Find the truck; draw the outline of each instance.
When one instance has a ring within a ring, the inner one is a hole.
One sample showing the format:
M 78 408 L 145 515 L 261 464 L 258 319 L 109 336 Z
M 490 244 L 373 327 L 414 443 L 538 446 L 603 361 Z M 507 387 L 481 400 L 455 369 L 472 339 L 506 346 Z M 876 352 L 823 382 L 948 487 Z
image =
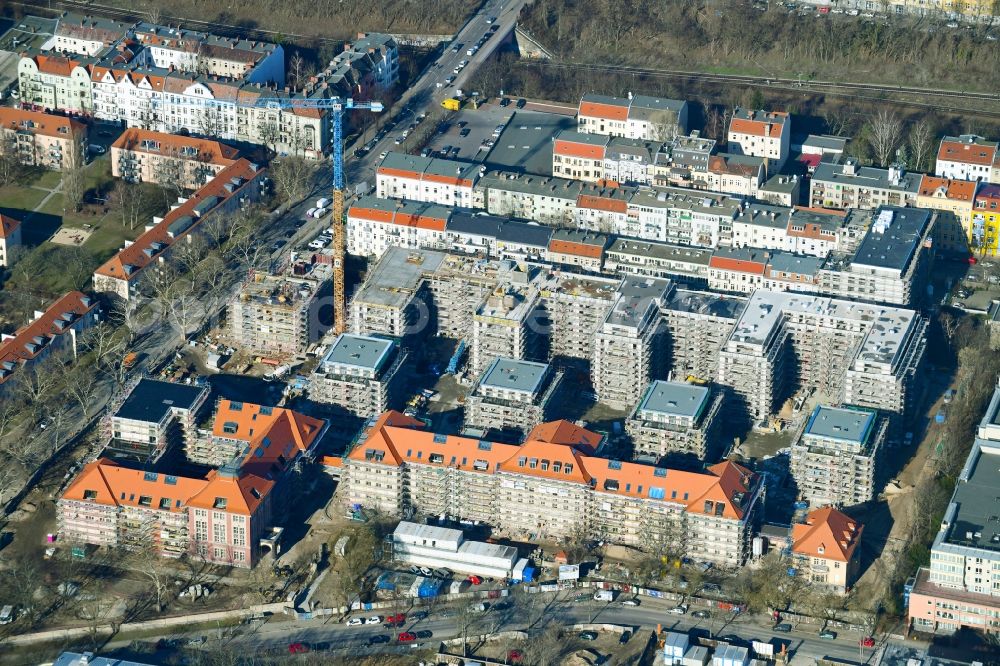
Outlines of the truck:
M 460 100 L 456 98 L 447 98 L 441 102 L 441 106 L 447 110 L 456 111 L 460 110 L 461 104 Z
M 128 352 L 123 358 L 123 366 L 125 370 L 130 370 L 134 368 L 140 357 L 139 352 Z
M 615 592 L 612 590 L 597 590 L 594 594 L 594 601 L 604 601 L 611 602 L 614 600 Z

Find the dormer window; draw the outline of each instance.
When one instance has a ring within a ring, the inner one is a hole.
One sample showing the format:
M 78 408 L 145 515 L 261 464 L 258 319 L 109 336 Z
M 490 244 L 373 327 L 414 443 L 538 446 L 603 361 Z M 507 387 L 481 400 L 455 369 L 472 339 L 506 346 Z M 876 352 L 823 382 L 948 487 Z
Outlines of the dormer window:
M 213 509 L 225 509 L 227 505 L 227 501 L 226 498 L 220 497 L 216 497 L 213 504 Z
M 823 555 L 825 552 L 825 546 L 821 545 L 817 548 L 817 550 L 818 554 Z

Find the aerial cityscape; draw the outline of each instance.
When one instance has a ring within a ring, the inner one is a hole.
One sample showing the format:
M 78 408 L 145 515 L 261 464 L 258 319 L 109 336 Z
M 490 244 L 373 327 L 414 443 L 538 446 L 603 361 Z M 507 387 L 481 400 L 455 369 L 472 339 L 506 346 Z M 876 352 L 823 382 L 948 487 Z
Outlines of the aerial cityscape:
M 368 0 L 204 3 L 193 0 L 3 0 L 0 14 L 0 666 L 266 666 L 296 663 L 366 666 L 861 666 L 1000 666 L 1000 2 L 992 0 Z

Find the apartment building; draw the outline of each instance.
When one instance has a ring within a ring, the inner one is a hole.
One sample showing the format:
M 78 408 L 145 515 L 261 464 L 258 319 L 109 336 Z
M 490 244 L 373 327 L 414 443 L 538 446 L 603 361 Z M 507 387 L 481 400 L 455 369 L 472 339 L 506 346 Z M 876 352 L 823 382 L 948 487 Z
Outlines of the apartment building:
M 346 227 L 346 247 L 350 254 L 380 258 L 390 246 L 408 248 L 432 248 L 444 244 L 446 226 L 453 212 L 451 207 L 434 204 L 364 196 L 348 208 Z
M 615 302 L 594 337 L 594 356 L 592 362 L 592 382 L 600 402 L 616 409 L 626 410 L 636 405 L 649 382 L 660 378 L 664 371 L 665 359 L 662 350 L 665 327 L 660 314 L 660 308 L 670 292 L 671 283 L 667 280 L 629 276 L 624 278 L 618 289 Z
M 545 421 L 549 420 L 552 400 L 558 391 L 562 380 L 562 374 L 548 364 L 505 358 L 496 358 L 475 382 L 466 399 L 464 425 L 466 429 L 478 429 L 486 432 L 485 438 L 496 441 L 521 441 L 526 434 Z
M 551 234 L 548 247 L 547 258 L 549 262 L 594 273 L 600 273 L 603 268 L 605 250 L 610 240 L 607 235 L 568 229 L 554 229 Z
M 791 448 L 791 472 L 798 490 L 798 497 L 813 506 L 852 506 L 872 500 L 880 490 L 884 480 L 883 457 L 888 421 L 873 410 L 846 405 L 841 407 L 817 405 Z
M 192 190 L 196 190 L 205 185 L 221 171 L 234 163 L 239 156 L 239 150 L 214 140 L 149 131 L 138 128 L 131 128 L 125 130 L 110 147 L 110 156 L 113 176 L 133 183 L 147 182 Z
M 915 207 L 922 175 L 906 173 L 902 166 L 894 165 L 886 169 L 859 166 L 854 160 L 845 160 L 842 164 L 820 163 L 811 179 L 809 203 L 810 207 L 842 209 L 856 208 L 863 209 L 875 209 L 881 206 Z
M 942 138 L 936 158 L 934 176 L 952 180 L 998 183 L 994 178 L 995 165 L 1000 164 L 1000 144 L 976 135 L 968 134 L 956 137 L 946 136 Z
M 718 372 L 720 351 L 730 335 L 747 303 L 747 298 L 679 288 L 673 290 L 661 308 L 661 312 L 667 328 L 670 358 L 670 373 L 677 380 L 685 379 L 690 382 L 710 382 Z
M 130 28 L 129 24 L 102 17 L 68 12 L 62 12 L 56 20 L 56 25 L 51 38 L 43 44 L 42 49 L 62 53 L 70 53 L 85 56 L 94 56 L 120 40 Z
M 35 311 L 30 322 L 13 333 L 0 335 L 0 396 L 11 395 L 17 389 L 21 373 L 30 371 L 37 364 L 53 353 L 67 354 L 76 357 L 80 336 L 99 321 L 100 312 L 96 300 L 78 291 L 72 291 L 59 298 L 44 311 Z
M 469 213 L 455 211 L 447 221 L 444 245 L 450 250 L 466 254 L 518 261 L 542 261 L 548 259 L 548 249 L 554 230 L 549 227 L 482 214 L 473 215 Z
M 177 70 L 262 84 L 269 83 L 284 86 L 284 50 L 281 45 L 260 41 L 226 37 L 179 28 L 141 22 L 130 28 L 131 37 L 142 46 L 141 59 L 146 66 L 163 70 Z
M 608 187 L 596 192 L 588 194 L 581 194 L 577 199 L 575 207 L 575 225 L 578 229 L 603 233 L 616 233 L 627 224 L 629 208 L 629 192 L 625 189 L 617 187 Z
M 473 208 L 473 190 L 481 174 L 481 167 L 473 163 L 410 155 L 398 152 L 390 152 L 380 162 L 376 170 L 376 195 L 384 199 L 401 199 L 410 201 L 435 203 L 445 206 Z
M 75 114 L 90 115 L 94 113 L 94 102 L 91 81 L 91 72 L 98 60 L 90 56 L 60 55 L 53 51 L 44 52 L 30 50 L 21 54 L 17 68 L 19 97 L 22 103 L 32 104 L 40 108 L 67 111 Z
M 925 352 L 927 323 L 918 313 L 904 308 L 871 305 L 822 297 L 757 290 L 751 297 L 720 353 L 717 379 L 721 385 L 729 386 L 753 419 L 764 419 L 775 413 L 796 390 L 812 388 L 839 398 L 841 403 L 899 414 L 908 413 L 915 398 L 914 390 Z
M 963 628 L 970 628 L 990 634 L 1000 633 L 1000 527 L 995 519 L 1000 487 L 1000 388 L 994 392 L 987 411 L 978 427 L 972 448 L 961 472 L 937 534 L 931 547 L 930 565 L 919 569 L 909 595 L 908 615 L 912 627 L 920 631 L 938 633 L 953 633 Z
M 716 141 L 702 137 L 700 131 L 695 130 L 686 136 L 678 136 L 664 145 L 656 157 L 653 167 L 653 184 L 660 186 L 673 186 L 691 187 L 696 177 L 704 179 L 707 172 L 710 158 L 715 151 Z
M 21 164 L 60 171 L 82 166 L 86 160 L 87 126 L 74 119 L 40 112 L 0 106 L 0 153 L 13 152 Z
M 469 370 L 474 375 L 480 375 L 499 357 L 520 360 L 535 360 L 543 354 L 540 346 L 542 333 L 539 318 L 540 296 L 536 285 L 530 283 L 528 273 L 512 273 L 510 277 L 523 279 L 499 284 L 476 309 L 473 316 L 472 341 L 469 356 Z
M 921 181 L 915 207 L 934 210 L 951 215 L 940 215 L 935 236 L 938 248 L 960 254 L 967 253 L 973 238 L 969 222 L 972 218 L 973 206 L 976 192 L 979 186 L 978 182 L 952 180 L 928 175 L 924 175 Z M 943 220 L 948 220 L 948 224 L 942 224 Z M 979 241 L 986 240 L 980 237 Z
M 212 431 L 184 443 L 187 457 L 192 462 L 220 466 L 201 476 L 174 474 L 127 468 L 103 457 L 86 465 L 69 484 L 57 502 L 60 539 L 70 543 L 87 543 L 139 550 L 151 548 L 163 557 L 191 556 L 212 564 L 251 568 L 273 544 L 269 538 L 274 519 L 286 511 L 289 472 L 302 456 L 312 455 L 326 431 L 328 423 L 284 409 L 222 399 L 218 404 Z
M 860 568 L 860 551 L 858 547 L 864 528 L 862 524 L 836 509 L 826 507 L 809 512 L 803 522 L 792 525 L 790 537 L 790 555 L 796 563 L 796 575 L 804 575 L 813 586 L 828 589 L 841 595 L 849 592 L 857 578 Z
M 712 250 L 702 248 L 626 238 L 613 238 L 605 254 L 605 270 L 610 273 L 643 275 L 660 278 L 668 278 L 675 282 L 696 286 L 704 284 L 707 276 L 708 264 L 712 255 Z
M 797 206 L 801 200 L 801 187 L 803 179 L 796 175 L 786 175 L 778 173 L 768 178 L 759 188 L 755 197 L 762 202 L 786 206 Z
M 736 154 L 766 158 L 772 165 L 775 172 L 790 156 L 791 118 L 788 113 L 751 110 L 736 107 L 733 111 L 727 135 L 729 151 Z
M 21 222 L 7 215 L 0 214 L 0 267 L 10 267 L 17 258 L 17 254 L 22 245 Z
M 825 264 L 824 260 L 816 257 L 797 255 L 780 251 L 746 247 L 734 248 L 719 248 L 714 252 L 709 265 L 708 276 L 708 289 L 732 293 L 751 293 L 759 288 L 774 291 L 794 291 L 808 293 L 818 293 L 818 274 Z
M 576 203 L 580 194 L 595 186 L 578 181 L 502 172 L 487 172 L 477 182 L 477 199 L 490 214 L 536 221 L 542 224 L 557 226 L 576 226 Z
M 171 210 L 162 218 L 153 218 L 153 225 L 94 272 L 94 289 L 99 292 L 107 292 L 125 300 L 137 297 L 141 290 L 142 278 L 149 267 L 169 261 L 176 243 L 187 242 L 196 234 L 201 233 L 200 225 L 213 215 L 223 215 L 255 202 L 266 192 L 268 182 L 265 168 L 241 158 L 217 174 L 211 181 Z
M 382 338 L 345 334 L 337 336 L 325 353 L 310 378 L 309 395 L 314 402 L 338 406 L 365 419 L 397 406 L 403 395 L 404 388 L 400 371 L 406 359 L 406 354 L 395 341 Z
M 989 184 L 981 187 L 975 196 L 972 210 L 969 216 L 968 234 L 969 246 L 982 255 L 996 256 L 1000 245 L 1000 184 Z
M 665 145 L 661 142 L 617 137 L 612 137 L 605 150 L 603 165 L 603 175 L 605 180 L 622 184 L 641 185 L 652 185 L 654 180 L 654 166 Z
M 564 421 L 543 424 L 531 432 L 521 446 L 427 432 L 421 422 L 390 411 L 378 418 L 344 460 L 343 499 L 346 505 L 388 514 L 445 515 L 455 518 L 484 521 L 514 538 L 559 539 L 584 532 L 588 537 L 641 548 L 670 539 L 683 542 L 690 558 L 727 567 L 740 566 L 750 554 L 750 541 L 759 521 L 762 489 L 761 478 L 733 462 L 723 462 L 698 473 L 602 459 L 594 455 L 601 445 L 600 436 Z
M 724 194 L 694 191 L 681 188 L 639 188 L 629 197 L 623 221 L 612 230 L 617 235 L 672 244 L 711 248 L 731 242 L 732 232 L 732 222 L 740 210 L 742 203 L 740 199 Z
M 595 336 L 615 302 L 621 279 L 617 278 L 578 275 L 573 273 L 551 272 L 539 285 L 541 299 L 541 312 L 538 321 L 547 320 L 548 357 L 561 366 L 570 365 L 587 365 L 594 356 Z
M 768 170 L 765 158 L 755 156 L 720 152 L 710 156 L 706 171 L 692 173 L 692 185 L 712 191 L 747 197 L 758 198 L 767 177 Z
M 203 385 L 191 385 L 155 380 L 143 377 L 131 387 L 127 394 L 120 397 L 104 419 L 104 435 L 109 438 L 104 452 L 106 456 L 117 459 L 124 458 L 155 464 L 170 448 L 178 448 L 194 441 L 198 436 L 197 430 L 198 422 L 210 395 L 210 387 Z
M 634 454 L 665 458 L 692 457 L 699 461 L 715 461 L 722 450 L 721 442 L 715 438 L 723 397 L 721 393 L 706 386 L 680 381 L 668 381 L 656 380 L 648 386 L 640 401 L 626 422 L 626 429 L 632 438 Z
M 579 132 L 572 130 L 564 130 L 554 137 L 552 147 L 552 176 L 599 184 L 604 178 L 604 163 L 608 145 L 610 140 L 608 135 Z
M 304 352 L 312 344 L 318 341 L 329 328 L 320 315 L 321 307 L 331 292 L 331 265 L 300 260 L 280 275 L 257 270 L 245 281 L 228 305 L 226 334 L 236 346 L 271 356 L 288 357 Z
M 734 248 L 746 247 L 772 249 L 785 249 L 787 245 L 788 230 L 792 209 L 784 207 L 758 203 L 747 203 L 739 212 L 732 222 L 732 244 Z
M 582 97 L 578 108 L 577 119 L 579 132 L 663 142 L 687 133 L 688 117 L 688 103 L 684 101 L 629 94 L 626 99 L 588 93 Z

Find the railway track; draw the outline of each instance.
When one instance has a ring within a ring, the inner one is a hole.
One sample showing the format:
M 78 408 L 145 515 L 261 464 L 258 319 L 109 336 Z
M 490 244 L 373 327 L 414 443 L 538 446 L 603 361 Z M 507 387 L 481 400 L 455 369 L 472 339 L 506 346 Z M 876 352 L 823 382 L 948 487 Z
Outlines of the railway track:
M 1000 93 L 987 93 L 885 85 L 866 83 L 805 80 L 745 75 L 715 74 L 689 71 L 565 62 L 541 61 L 524 62 L 521 66 L 535 66 L 543 68 L 588 71 L 603 74 L 613 74 L 617 77 L 628 75 L 708 83 L 764 86 L 771 89 L 820 93 L 872 102 L 894 102 L 920 108 L 972 113 L 1000 118 Z M 998 105 L 998 109 L 994 111 L 923 101 L 930 97 L 955 101 L 984 102 Z M 916 96 L 923 99 L 909 99 Z

